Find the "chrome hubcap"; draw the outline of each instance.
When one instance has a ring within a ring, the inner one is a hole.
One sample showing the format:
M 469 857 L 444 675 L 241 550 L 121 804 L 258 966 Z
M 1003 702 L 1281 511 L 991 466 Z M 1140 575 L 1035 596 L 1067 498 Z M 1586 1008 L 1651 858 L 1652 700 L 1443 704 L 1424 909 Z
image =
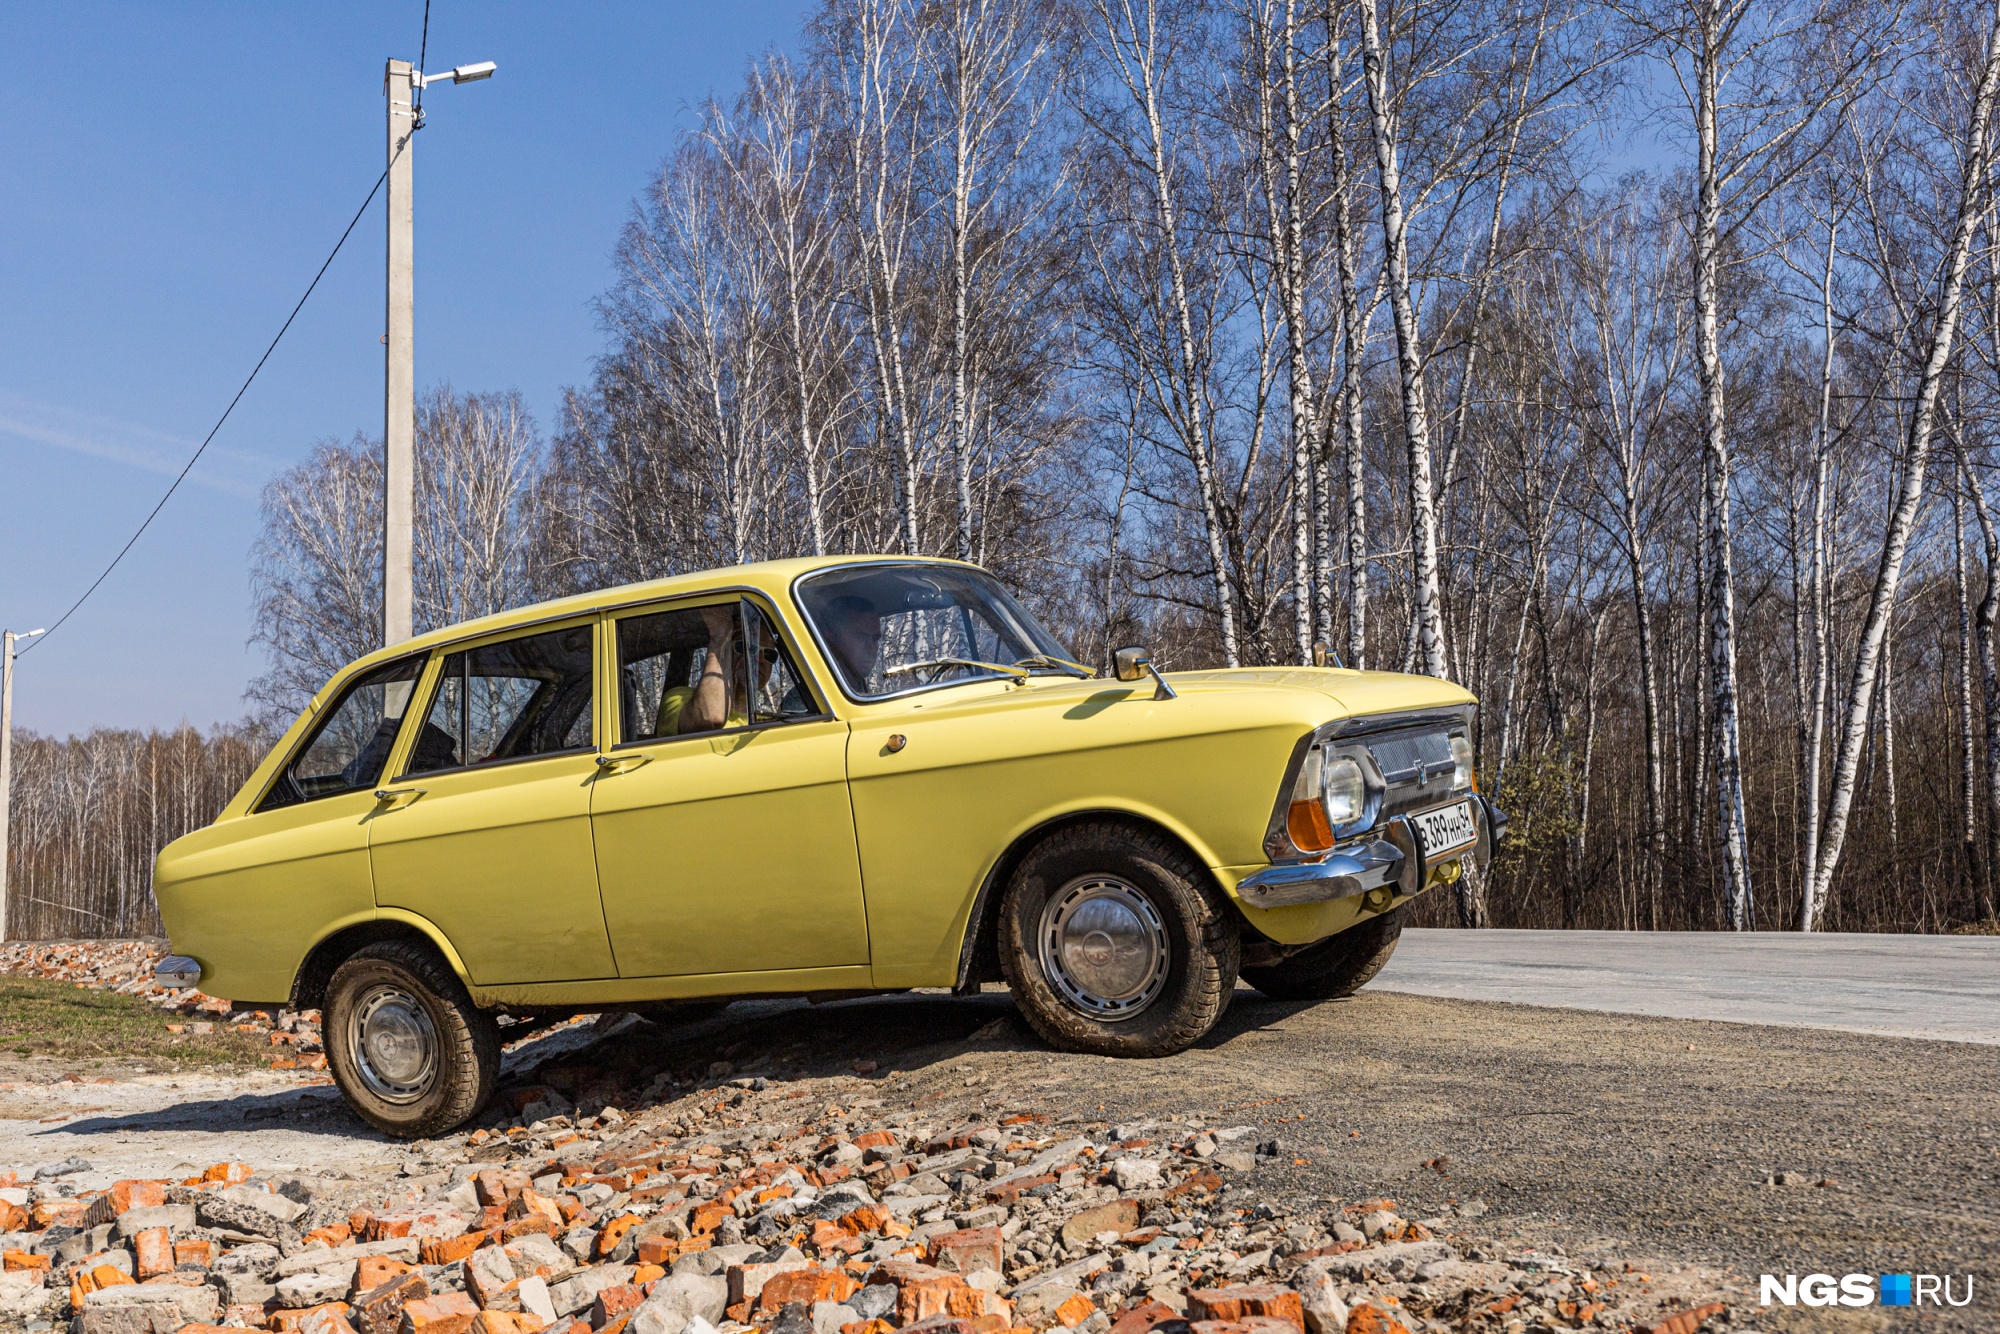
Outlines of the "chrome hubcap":
M 418 998 L 402 988 L 378 983 L 361 996 L 349 1025 L 349 1044 L 360 1077 L 374 1095 L 394 1104 L 417 1101 L 429 1090 L 437 1074 L 439 1043 L 429 1014 Z
M 1113 1021 L 1134 1017 L 1150 1006 L 1164 988 L 1171 951 L 1165 921 L 1151 900 L 1133 886 L 1113 877 L 1098 875 L 1075 879 L 1050 898 L 1042 911 L 1039 935 L 1039 957 L 1043 974 L 1068 1005 L 1093 1019 Z

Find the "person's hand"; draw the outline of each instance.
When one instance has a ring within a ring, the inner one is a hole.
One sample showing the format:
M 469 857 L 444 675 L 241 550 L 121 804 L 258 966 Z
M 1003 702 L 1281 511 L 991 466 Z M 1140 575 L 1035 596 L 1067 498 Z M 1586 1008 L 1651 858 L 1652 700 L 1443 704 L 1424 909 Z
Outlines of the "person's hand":
M 711 605 L 699 609 L 711 644 L 719 648 L 725 647 L 734 627 L 733 607 L 728 605 Z

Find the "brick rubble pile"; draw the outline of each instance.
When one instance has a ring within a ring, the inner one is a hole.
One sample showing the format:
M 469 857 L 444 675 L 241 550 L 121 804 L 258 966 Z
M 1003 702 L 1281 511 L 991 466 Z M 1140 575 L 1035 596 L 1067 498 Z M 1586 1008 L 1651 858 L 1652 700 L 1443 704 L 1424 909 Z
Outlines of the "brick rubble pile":
M 35 1328 L 68 1316 L 75 1334 L 205 1334 L 212 1325 L 314 1334 L 916 1334 L 1229 1334 L 1395 1334 L 1399 1331 L 1636 1328 L 1688 1334 L 1721 1309 L 1666 1309 L 1651 1277 L 1541 1254 L 1507 1255 L 1454 1232 L 1457 1219 L 1404 1220 L 1387 1199 L 1337 1203 L 1312 1214 L 1226 1203 L 1225 1179 L 1255 1172 L 1253 1132 L 1156 1125 L 1060 1127 L 1026 1113 L 950 1127 L 885 1113 L 868 1099 L 808 1111 L 797 1095 L 745 1078 L 630 1117 L 609 1106 L 594 1116 L 551 1115 L 503 1133 L 482 1130 L 424 1147 L 398 1193 L 337 1179 L 262 1175 L 246 1164 L 220 1164 L 184 1181 L 121 1180 L 102 1190 L 73 1191 L 74 1160 L 0 1178 L 0 1320 Z M 554 1091 L 528 1092 L 547 1112 Z
M 949 1125 L 931 1111 L 884 1109 L 868 1079 L 773 1081 L 716 1062 L 705 1076 L 657 1071 L 643 1089 L 591 1065 L 541 1065 L 541 1079 L 504 1088 L 480 1128 L 418 1146 L 393 1185 L 221 1163 L 181 1180 L 125 1179 L 85 1188 L 107 1174 L 78 1159 L 0 1171 L 0 1327 L 39 1332 L 66 1321 L 73 1334 L 212 1334 L 217 1327 L 305 1334 L 1264 1334 L 1518 1334 L 1583 1328 L 1685 1334 L 1729 1320 L 1710 1275 L 1647 1275 L 1624 1263 L 1514 1249 L 1463 1231 L 1484 1206 L 1466 1201 L 1445 1218 L 1403 1219 L 1392 1199 L 1336 1200 L 1301 1212 L 1256 1199 L 1255 1185 L 1280 1150 L 1254 1127 L 1149 1122 L 1118 1125 L 1023 1111 Z M 0 945 L 0 967 L 139 995 L 164 1008 L 238 1019 L 222 1001 L 157 988 L 149 973 L 157 945 Z M 285 1013 L 237 1020 L 317 1039 L 317 1023 Z

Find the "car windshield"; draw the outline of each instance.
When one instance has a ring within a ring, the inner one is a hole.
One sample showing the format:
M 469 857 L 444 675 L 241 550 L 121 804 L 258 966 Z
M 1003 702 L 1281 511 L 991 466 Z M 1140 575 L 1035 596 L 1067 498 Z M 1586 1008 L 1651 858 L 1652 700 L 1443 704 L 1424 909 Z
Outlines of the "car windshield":
M 808 576 L 798 587 L 798 598 L 849 695 L 859 698 L 880 697 L 936 684 L 1046 672 L 1088 676 L 1091 670 L 1069 661 L 1069 653 L 989 575 L 977 569 L 913 562 L 839 568 Z

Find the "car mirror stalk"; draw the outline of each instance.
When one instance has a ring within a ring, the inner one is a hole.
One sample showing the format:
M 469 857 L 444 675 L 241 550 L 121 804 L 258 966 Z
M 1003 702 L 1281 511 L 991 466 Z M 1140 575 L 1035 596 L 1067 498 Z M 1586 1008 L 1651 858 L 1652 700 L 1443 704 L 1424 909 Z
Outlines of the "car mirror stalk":
M 1153 699 L 1157 701 L 1176 699 L 1177 695 L 1153 661 L 1149 652 L 1144 646 L 1126 646 L 1114 651 L 1114 671 L 1117 679 L 1126 682 L 1138 681 L 1147 673 L 1151 674 L 1156 683 Z

